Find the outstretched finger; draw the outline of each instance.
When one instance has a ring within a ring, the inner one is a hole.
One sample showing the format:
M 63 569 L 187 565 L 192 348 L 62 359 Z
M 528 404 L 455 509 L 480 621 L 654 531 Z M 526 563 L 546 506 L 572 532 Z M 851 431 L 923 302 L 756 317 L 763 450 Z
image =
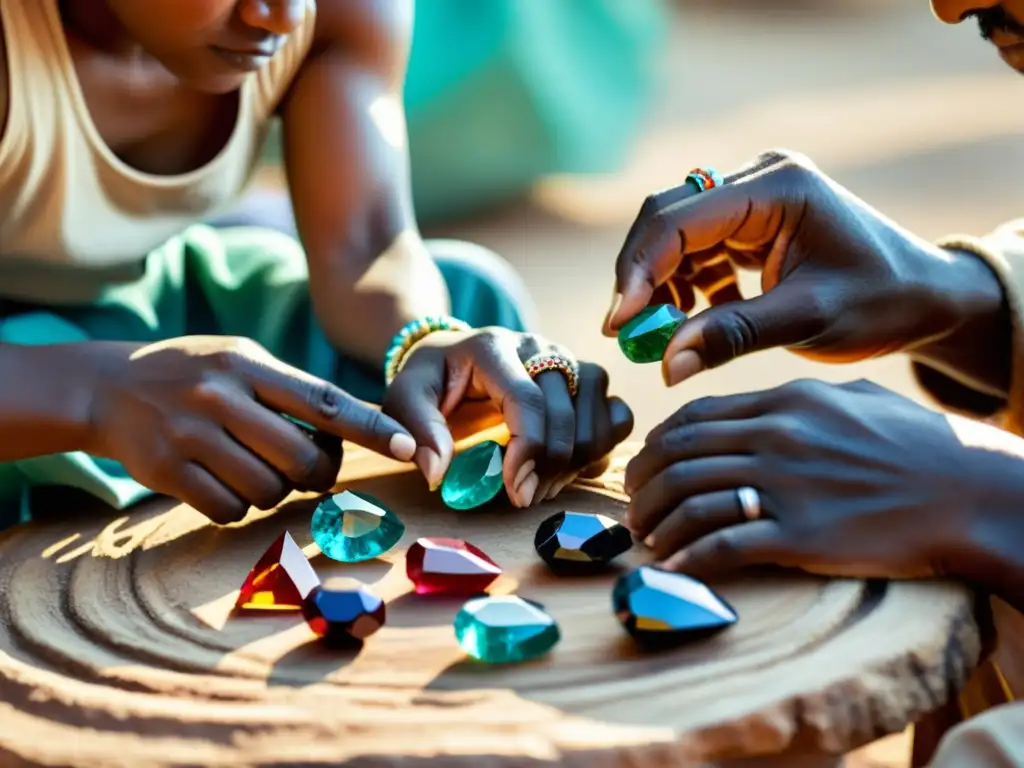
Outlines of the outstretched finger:
M 416 450 L 416 443 L 411 434 L 394 419 L 384 414 L 378 409 L 353 397 L 333 384 L 317 378 L 275 359 L 269 361 L 252 361 L 247 365 L 246 377 L 258 400 L 271 409 L 306 422 L 314 427 L 382 454 L 404 461 L 412 460 Z

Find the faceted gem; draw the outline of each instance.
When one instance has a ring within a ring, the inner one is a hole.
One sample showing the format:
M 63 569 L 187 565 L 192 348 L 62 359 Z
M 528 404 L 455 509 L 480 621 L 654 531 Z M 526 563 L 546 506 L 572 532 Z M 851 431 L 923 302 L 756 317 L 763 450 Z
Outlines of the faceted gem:
M 537 553 L 553 570 L 569 573 L 581 573 L 599 570 L 632 547 L 632 538 L 628 529 L 616 521 L 604 515 L 570 512 L 560 512 L 544 520 L 536 531 L 534 543 Z
M 455 617 L 454 628 L 457 641 L 466 653 L 479 660 L 494 664 L 526 661 L 544 654 L 560 641 L 560 630 L 555 620 L 536 604 L 515 596 L 481 597 L 469 600 Z
M 270 547 L 250 572 L 241 588 L 235 607 L 248 610 L 299 610 L 304 600 L 312 590 L 320 585 L 320 580 L 302 550 L 286 530 Z
M 336 578 L 329 580 L 308 595 L 302 606 L 302 612 L 312 632 L 323 640 L 326 645 L 334 647 L 348 647 L 357 646 L 383 626 L 386 619 L 386 606 L 383 600 L 370 592 L 360 583 L 352 579 Z
M 671 647 L 708 636 L 736 623 L 739 617 L 731 606 L 704 584 L 688 576 L 659 570 L 648 566 L 643 566 L 621 576 L 615 584 L 612 593 L 613 609 L 618 619 L 639 645 L 654 649 Z
M 458 510 L 466 510 L 475 508 L 487 503 L 497 496 L 503 487 L 502 468 L 503 451 L 500 445 L 492 441 L 485 441 L 466 450 L 454 457 L 442 483 L 441 492 L 442 499 L 448 507 Z
M 320 503 L 312 516 L 311 529 L 313 539 L 326 556 L 342 562 L 360 562 L 378 557 L 394 547 L 403 536 L 405 529 L 404 523 L 379 500 L 368 494 L 345 491 L 329 498 Z
M 634 363 L 653 363 L 661 360 L 669 342 L 677 330 L 687 319 L 686 314 L 671 304 L 647 307 L 622 327 L 618 334 L 618 343 L 625 356 Z
M 462 540 L 449 538 L 421 538 L 415 542 L 406 555 L 407 576 L 414 583 L 416 594 L 452 594 L 470 595 L 482 593 L 503 571 L 494 561 L 478 548 Z

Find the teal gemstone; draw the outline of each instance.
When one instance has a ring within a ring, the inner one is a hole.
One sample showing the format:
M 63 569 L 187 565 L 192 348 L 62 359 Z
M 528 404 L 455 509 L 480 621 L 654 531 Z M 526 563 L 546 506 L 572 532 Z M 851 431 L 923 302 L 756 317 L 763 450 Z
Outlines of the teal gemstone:
M 443 502 L 452 509 L 465 510 L 476 508 L 494 499 L 503 488 L 502 466 L 503 452 L 499 444 L 492 441 L 485 441 L 466 450 L 453 458 L 441 486 L 441 494 Z
M 618 335 L 618 343 L 625 356 L 634 363 L 653 363 L 661 360 L 670 340 L 687 318 L 686 314 L 670 303 L 646 308 L 622 327 Z
M 521 662 L 541 656 L 551 650 L 560 640 L 560 631 L 556 621 L 538 605 L 517 596 L 475 598 L 467 602 L 455 617 L 454 624 L 455 636 L 461 648 L 472 657 L 484 662 L 494 664 Z
M 405 524 L 379 500 L 367 494 L 345 491 L 329 498 L 319 504 L 313 514 L 311 524 L 312 537 L 325 556 L 341 562 L 358 562 L 376 558 L 393 548 L 401 539 L 405 531 Z

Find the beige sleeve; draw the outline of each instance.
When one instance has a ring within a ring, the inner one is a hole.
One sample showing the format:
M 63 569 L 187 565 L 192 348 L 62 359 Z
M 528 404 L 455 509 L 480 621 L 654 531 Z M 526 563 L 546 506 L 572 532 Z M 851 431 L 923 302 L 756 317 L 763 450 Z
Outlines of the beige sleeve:
M 916 362 L 914 367 L 919 383 L 943 405 L 985 416 L 1000 412 L 1003 427 L 1019 435 L 1024 435 L 1024 219 L 1019 219 L 1001 227 L 987 237 L 951 236 L 938 241 L 940 246 L 974 253 L 984 260 L 994 271 L 1002 283 L 1012 313 L 1012 350 L 1011 389 L 1008 402 L 1001 403 L 984 394 L 976 392 L 932 369 Z
M 998 707 L 955 727 L 941 741 L 929 768 L 1024 768 L 1024 703 L 1016 703 Z

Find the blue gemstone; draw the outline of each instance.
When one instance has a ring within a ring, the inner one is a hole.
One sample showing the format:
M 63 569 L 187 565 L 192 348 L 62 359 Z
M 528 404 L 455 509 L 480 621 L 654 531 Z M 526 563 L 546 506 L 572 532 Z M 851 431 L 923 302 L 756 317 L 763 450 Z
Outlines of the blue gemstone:
M 612 593 L 613 611 L 620 622 L 640 646 L 655 649 L 671 647 L 712 635 L 736 623 L 739 617 L 731 606 L 702 582 L 685 575 L 667 572 L 644 565 L 622 576 L 615 583 Z
M 345 491 L 329 498 L 319 504 L 312 517 L 311 524 L 312 537 L 324 555 L 340 562 L 358 562 L 376 558 L 393 548 L 401 539 L 405 531 L 405 524 L 381 502 L 368 494 Z

